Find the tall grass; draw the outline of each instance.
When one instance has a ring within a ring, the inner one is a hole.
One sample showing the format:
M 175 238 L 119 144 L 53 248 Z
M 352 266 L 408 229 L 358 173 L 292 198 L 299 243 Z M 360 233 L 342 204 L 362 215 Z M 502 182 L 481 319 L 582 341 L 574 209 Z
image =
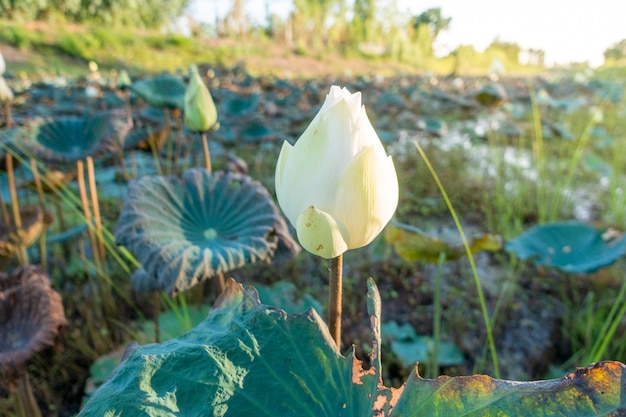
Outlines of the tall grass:
M 415 141 L 415 145 L 419 153 L 436 183 L 452 217 L 460 235 L 469 260 L 478 296 L 487 338 L 487 344 L 489 347 L 494 374 L 496 378 L 500 378 L 500 372 L 498 358 L 492 328 L 492 320 L 489 314 L 479 275 L 469 243 L 465 235 L 463 227 L 448 195 L 436 171 L 419 143 Z

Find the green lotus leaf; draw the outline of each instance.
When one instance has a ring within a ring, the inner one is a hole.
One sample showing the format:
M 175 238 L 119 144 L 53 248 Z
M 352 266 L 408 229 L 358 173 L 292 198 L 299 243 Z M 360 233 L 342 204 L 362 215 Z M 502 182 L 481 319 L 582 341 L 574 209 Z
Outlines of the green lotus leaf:
M 418 129 L 432 135 L 439 137 L 445 136 L 448 132 L 448 128 L 447 123 L 443 120 L 425 117 L 423 117 L 418 120 L 416 124 Z
M 249 114 L 255 110 L 259 105 L 261 96 L 258 94 L 252 94 L 248 96 L 234 94 L 227 98 L 222 106 L 221 104 L 219 113 L 231 117 L 238 118 Z
M 191 169 L 181 177 L 146 176 L 134 181 L 130 185 L 116 229 L 116 242 L 126 247 L 136 256 L 145 272 L 136 274 L 135 279 L 157 280 L 156 287 L 172 294 L 185 290 L 218 273 L 224 273 L 250 262 L 270 260 L 276 250 L 280 238 L 285 232 L 281 228 L 284 221 L 268 192 L 261 184 L 242 174 L 219 172 L 209 172 L 203 169 Z M 136 287 L 155 288 L 154 283 L 137 283 Z
M 542 120 L 542 133 L 545 138 L 551 138 L 555 137 L 563 139 L 569 141 L 573 141 L 574 137 L 572 133 L 561 123 L 553 123 L 548 121 Z
M 10 136 L 13 146 L 18 149 L 25 149 L 41 160 L 54 163 L 74 163 L 89 156 L 95 157 L 115 150 L 120 137 L 124 136 L 131 127 L 126 118 L 120 111 L 109 111 L 94 116 L 74 117 L 66 117 L 34 123 L 30 127 Z
M 167 74 L 163 74 L 158 76 L 134 82 L 131 86 L 131 90 L 152 106 L 162 108 L 172 108 L 183 109 L 184 105 L 184 98 L 186 90 L 186 86 L 182 80 L 175 76 Z
M 589 273 L 612 264 L 626 253 L 626 236 L 622 234 L 613 236 L 587 225 L 575 222 L 564 222 L 538 225 L 533 227 L 507 243 L 505 247 L 507 251 L 515 253 L 517 257 L 523 259 L 534 258 L 534 264 L 555 267 L 565 272 L 572 273 Z
M 245 289 L 230 278 L 224 291 L 204 321 L 182 336 L 162 343 L 128 347 L 124 359 L 109 380 L 98 389 L 78 416 L 218 416 L 222 417 L 267 416 L 295 417 L 306 416 L 382 417 L 433 416 L 446 417 L 469 416 L 496 416 L 519 417 L 553 415 L 573 417 L 616 416 L 626 413 L 626 366 L 617 362 L 603 362 L 579 369 L 559 379 L 533 382 L 520 382 L 495 379 L 483 375 L 422 379 L 414 370 L 404 386 L 397 390 L 384 387 L 381 380 L 380 341 L 381 298 L 372 279 L 368 281 L 368 305 L 373 341 L 369 367 L 355 357 L 354 348 L 346 357 L 340 354 L 331 338 L 326 325 L 315 311 L 292 315 L 273 307 L 261 305 L 254 289 Z
M 410 366 L 418 362 L 427 362 L 431 354 L 433 356 L 435 343 L 433 338 L 429 336 L 418 336 L 414 328 L 409 324 L 400 325 L 394 321 L 382 324 L 383 340 L 389 342 L 391 349 L 398 358 L 400 362 L 403 366 Z M 439 365 L 446 366 L 461 365 L 465 360 L 463 354 L 460 350 L 454 343 L 447 341 L 440 341 L 437 354 L 437 361 Z
M 610 178 L 613 174 L 613 170 L 610 164 L 604 161 L 601 157 L 594 153 L 585 153 L 582 160 L 583 166 L 586 170 L 590 172 L 595 173 L 600 177 Z
M 321 303 L 308 294 L 304 294 L 300 299 L 297 294 L 297 288 L 292 282 L 282 281 L 278 281 L 270 286 L 266 286 L 258 284 L 254 285 L 260 300 L 264 304 L 271 305 L 284 310 L 289 313 L 304 313 L 310 308 L 314 309 L 321 315 L 323 311 L 323 307 Z
M 478 91 L 474 93 L 474 98 L 477 102 L 486 107 L 496 107 L 500 105 L 507 100 L 508 96 L 506 91 L 502 85 L 497 83 L 490 83 L 482 86 Z
M 251 120 L 242 127 L 240 134 L 241 139 L 246 143 L 256 143 L 276 136 L 275 132 L 261 120 Z
M 169 132 L 169 128 L 163 110 L 150 107 L 148 107 L 135 114 L 133 118 L 133 127 L 121 140 L 123 150 L 138 149 L 152 152 L 153 148 L 158 150 L 163 146 L 167 138 Z

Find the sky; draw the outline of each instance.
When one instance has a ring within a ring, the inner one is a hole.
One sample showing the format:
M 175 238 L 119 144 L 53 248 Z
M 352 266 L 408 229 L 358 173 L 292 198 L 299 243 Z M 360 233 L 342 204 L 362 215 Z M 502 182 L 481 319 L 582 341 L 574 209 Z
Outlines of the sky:
M 588 61 L 593 67 L 603 64 L 603 51 L 626 36 L 626 0 L 397 0 L 399 10 L 413 16 L 431 7 L 440 7 L 443 15 L 452 19 L 449 29 L 439 35 L 435 47 L 441 56 L 461 44 L 470 44 L 482 52 L 497 36 L 501 41 L 518 43 L 522 48 L 543 49 L 546 53 L 546 64 Z M 199 20 L 213 22 L 216 12 L 222 17 L 232 5 L 232 0 L 192 0 L 193 16 Z M 250 17 L 263 21 L 266 8 L 266 0 L 243 0 Z M 267 0 L 271 12 L 286 16 L 292 8 L 292 0 Z

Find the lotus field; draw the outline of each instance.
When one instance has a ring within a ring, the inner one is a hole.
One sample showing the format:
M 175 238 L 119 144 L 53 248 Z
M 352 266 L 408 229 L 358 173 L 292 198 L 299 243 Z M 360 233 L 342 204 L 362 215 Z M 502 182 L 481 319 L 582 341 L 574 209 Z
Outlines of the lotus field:
M 626 177 L 626 107 L 623 84 L 587 72 L 530 78 L 405 76 L 292 79 L 251 75 L 244 66 L 226 67 L 200 65 L 178 73 L 149 74 L 99 70 L 95 62 L 81 77 L 19 77 L 2 61 L 0 131 L 0 416 L 496 416 L 618 416 L 626 414 Z

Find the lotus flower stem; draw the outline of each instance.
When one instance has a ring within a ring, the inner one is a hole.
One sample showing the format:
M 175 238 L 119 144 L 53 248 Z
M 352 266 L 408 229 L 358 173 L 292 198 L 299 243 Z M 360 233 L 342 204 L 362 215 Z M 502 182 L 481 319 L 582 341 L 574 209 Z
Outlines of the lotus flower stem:
M 87 158 L 87 164 L 88 178 L 93 210 L 97 236 L 98 246 L 100 257 L 103 266 L 106 266 L 106 254 L 104 244 L 102 224 L 101 220 L 95 175 L 93 158 L 89 156 Z
M 35 398 L 33 394 L 28 374 L 25 372 L 18 376 L 16 383 L 17 387 L 16 396 L 15 394 L 16 401 L 17 413 L 18 417 L 41 417 L 41 412 L 38 406 Z
M 101 297 L 106 315 L 112 315 L 115 310 L 115 306 L 111 294 L 111 287 L 104 277 L 104 273 L 102 261 L 98 247 L 98 241 L 93 229 L 93 224 L 85 184 L 83 160 L 77 161 L 78 180 L 79 190 L 88 232 L 91 244 L 92 254 L 96 271 L 96 276 Z
M 28 258 L 25 247 L 23 244 L 21 237 L 22 225 L 19 204 L 15 182 L 13 163 L 13 158 L 11 154 L 7 153 L 6 159 L 8 183 L 11 197 L 12 207 L 16 232 L 16 236 L 18 240 L 18 258 L 21 265 L 28 265 Z
M 206 136 L 206 132 L 201 132 L 201 139 L 203 151 L 205 166 L 206 170 L 210 172 L 212 171 L 212 169 L 209 150 L 207 137 Z
M 12 220 L 9 215 L 7 207 L 1 192 L 0 193 L 0 207 L 2 215 L 2 221 L 8 226 L 12 225 Z
M 329 295 L 329 330 L 332 337 L 335 342 L 338 349 L 341 347 L 341 326 L 342 304 L 342 271 L 343 255 L 341 254 L 338 256 L 331 259 L 330 264 Z
M 118 154 L 119 161 L 122 169 L 122 174 L 124 178 L 127 182 L 130 181 L 131 178 L 129 174 L 128 167 L 126 163 L 125 156 L 123 150 L 120 150 Z
M 11 105 L 10 101 L 5 101 L 4 105 L 5 109 L 6 123 L 6 128 L 8 129 L 12 127 L 12 120 L 11 109 Z
M 161 165 L 160 159 L 159 158 L 159 154 L 155 140 L 150 140 L 149 143 L 155 164 L 156 171 L 159 176 L 163 175 L 163 171 Z
M 77 162 L 77 179 L 81 201 L 83 207 L 83 211 L 92 248 L 94 262 L 97 271 L 101 271 L 100 259 L 95 236 L 94 234 L 92 220 L 86 189 L 84 175 L 84 165 L 82 159 Z
M 175 138 L 176 140 L 176 144 L 174 152 L 174 175 L 178 175 L 179 171 L 179 164 L 180 156 L 181 156 L 183 152 L 182 140 L 181 136 L 182 124 L 181 122 L 181 128 L 177 129 L 176 132 Z
M 45 212 L 45 199 L 41 179 L 38 173 L 37 165 L 35 160 L 31 158 L 30 163 L 31 169 L 36 187 L 40 206 L 43 214 Z M 44 228 L 41 236 L 39 240 L 40 244 L 40 261 L 43 268 L 45 271 L 47 268 L 46 242 L 45 238 L 46 234 L 46 228 Z
M 172 175 L 172 165 L 174 148 L 173 147 L 172 127 L 171 116 L 169 110 L 165 109 L 164 110 L 166 120 L 168 141 L 167 140 L 166 157 L 166 171 L 167 175 Z

